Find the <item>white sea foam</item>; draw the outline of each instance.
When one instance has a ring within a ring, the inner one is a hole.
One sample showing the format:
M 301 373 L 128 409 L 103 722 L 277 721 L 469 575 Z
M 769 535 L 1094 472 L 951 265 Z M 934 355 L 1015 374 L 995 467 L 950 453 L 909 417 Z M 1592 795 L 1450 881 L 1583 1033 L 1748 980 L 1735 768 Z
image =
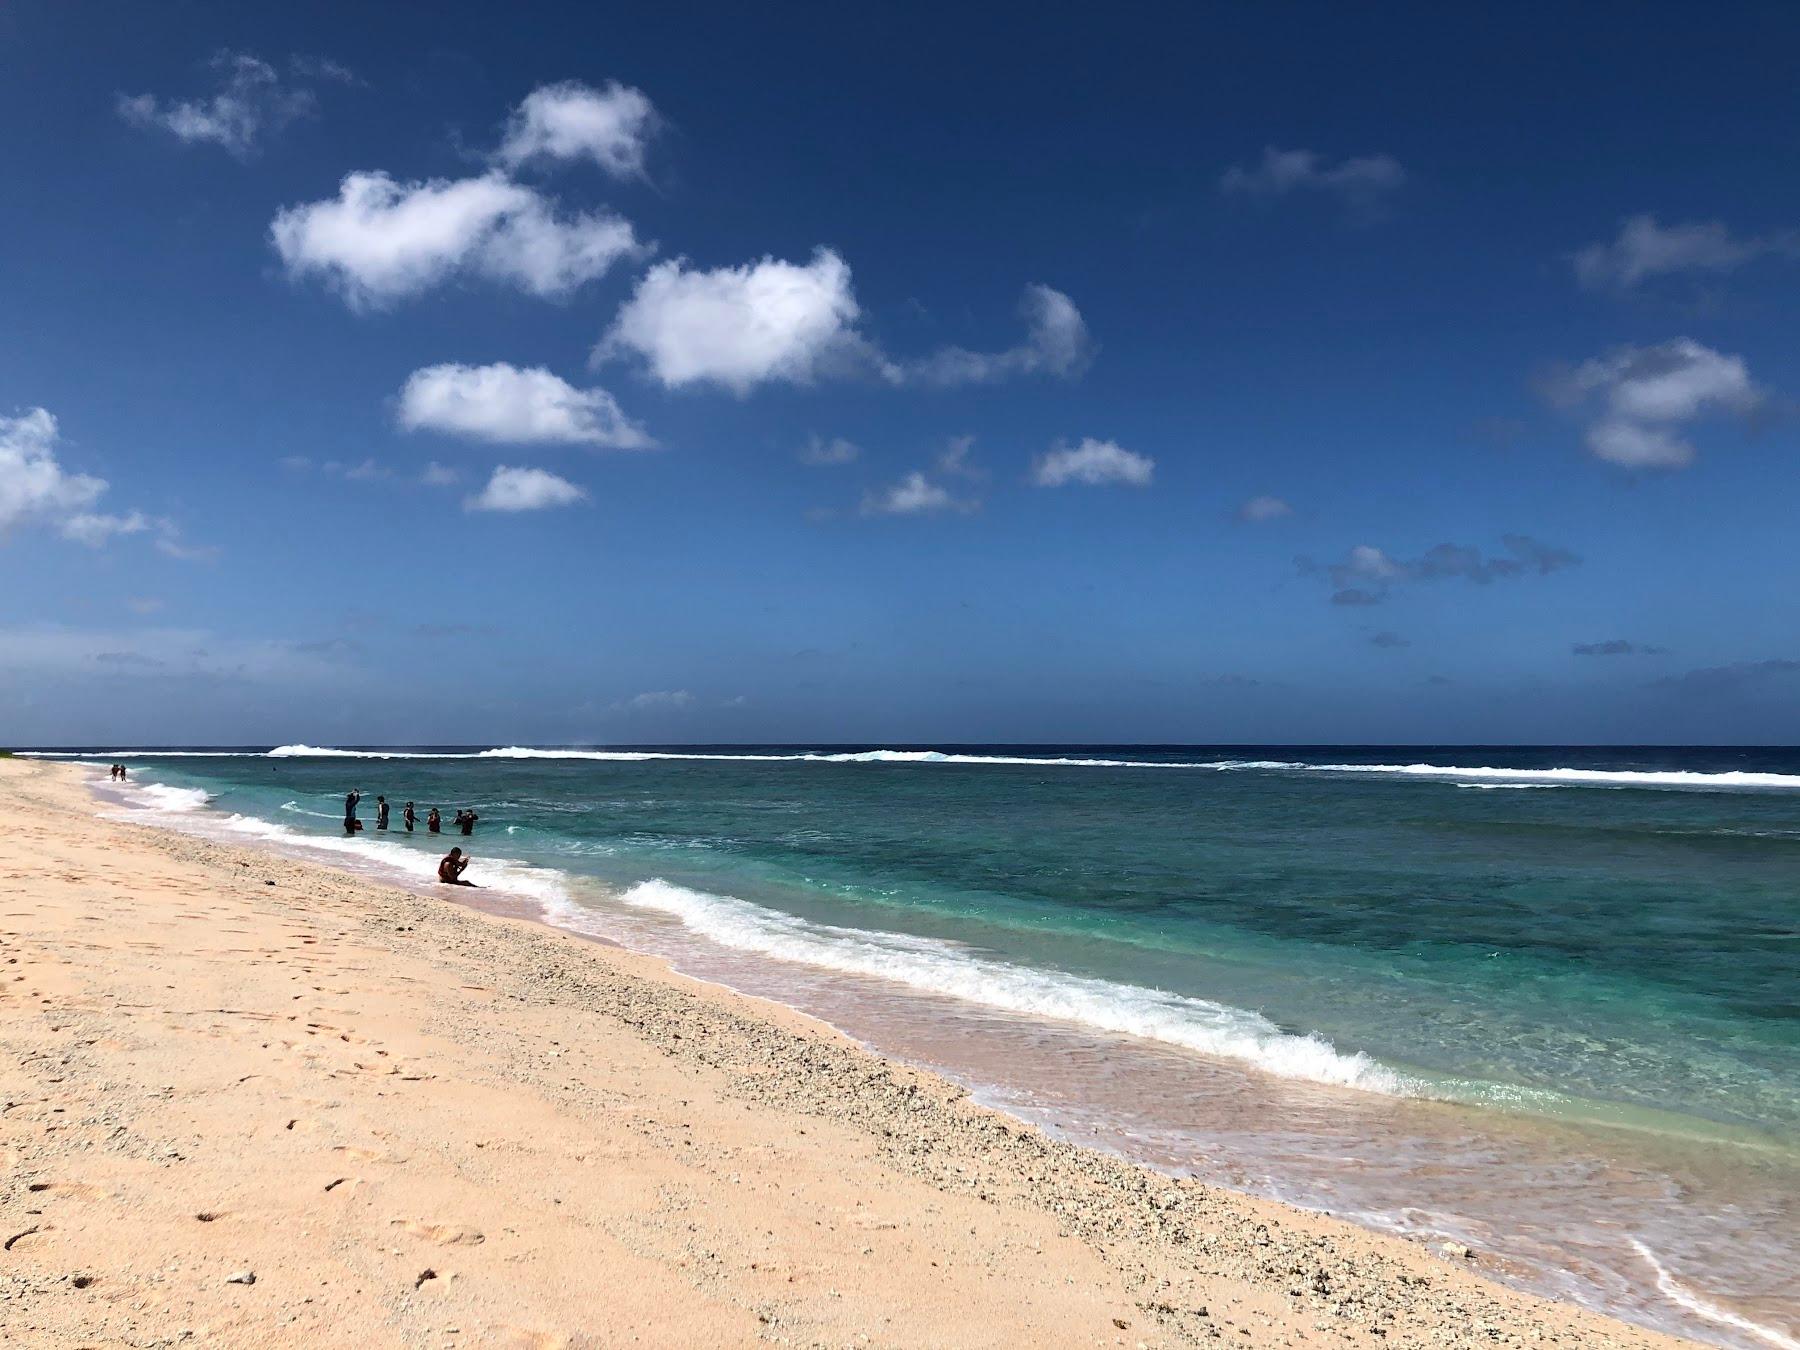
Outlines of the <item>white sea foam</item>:
M 1782 1350 L 1800 1350 L 1800 1342 L 1778 1329 L 1766 1326 L 1724 1308 L 1696 1294 L 1678 1281 L 1648 1246 L 1634 1236 L 1629 1243 L 1652 1269 L 1659 1289 L 1667 1298 L 1701 1318 L 1742 1331 Z
M 1536 769 L 1448 766 L 1417 763 L 1406 765 L 1368 764 L 1293 764 L 1286 767 L 1325 773 L 1388 775 L 1429 778 L 1478 779 L 1503 782 L 1687 789 L 1800 789 L 1800 775 L 1749 771 L 1702 772 L 1692 771 L 1610 770 L 1558 767 Z
M 1150 761 L 1097 758 L 977 755 L 929 750 L 874 749 L 865 751 L 766 753 L 744 753 L 586 749 L 544 749 L 514 746 L 484 750 L 476 758 L 615 761 L 613 762 L 678 761 L 935 764 L 1059 767 L 1199 768 L 1216 769 L 1239 766 L 1234 762 L 1219 761 L 1203 762 Z
M 212 799 L 211 795 L 202 789 L 177 787 L 163 784 L 150 783 L 134 787 L 134 798 L 141 800 L 146 808 L 160 812 L 174 814 L 183 814 L 201 810 Z
M 1176 761 L 1073 757 L 981 755 L 931 750 L 878 749 L 836 752 L 808 751 L 756 753 L 743 752 L 582 748 L 497 747 L 478 751 L 414 751 L 398 749 L 346 749 L 294 744 L 276 747 L 265 754 L 277 758 L 334 758 L 452 760 L 494 759 L 615 762 L 623 763 L 669 761 L 772 763 L 815 763 L 946 764 L 1039 767 L 1169 768 L 1190 769 L 1291 768 L 1305 766 L 1275 761 Z
M 879 979 L 1013 1013 L 1053 1018 L 1107 1031 L 1141 1037 L 1247 1063 L 1278 1076 L 1396 1095 L 1409 1095 L 1414 1089 L 1402 1076 L 1361 1053 L 1343 1054 L 1319 1036 L 1290 1034 L 1254 1012 L 1159 990 L 1002 962 L 945 941 L 815 923 L 733 897 L 705 893 L 654 878 L 631 888 L 622 897 L 625 904 L 674 916 L 691 932 L 733 949 Z
M 1459 789 L 1492 790 L 1553 790 L 1570 785 L 1557 783 L 1459 782 L 1454 785 Z

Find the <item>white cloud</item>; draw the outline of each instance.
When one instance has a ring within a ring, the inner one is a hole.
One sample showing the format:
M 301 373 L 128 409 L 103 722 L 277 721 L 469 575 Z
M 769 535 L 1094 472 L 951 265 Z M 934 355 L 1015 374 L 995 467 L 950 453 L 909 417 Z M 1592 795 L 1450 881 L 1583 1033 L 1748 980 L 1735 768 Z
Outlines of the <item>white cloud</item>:
M 26 523 L 45 523 L 61 528 L 99 500 L 108 488 L 105 480 L 88 475 L 66 473 L 54 452 L 59 430 L 56 418 L 44 408 L 35 408 L 15 418 L 0 417 L 0 533 Z
M 1586 433 L 1587 449 L 1598 458 L 1628 468 L 1681 468 L 1694 461 L 1695 448 L 1683 435 L 1685 425 L 1713 412 L 1750 413 L 1764 397 L 1751 380 L 1741 357 L 1723 354 L 1685 337 L 1650 347 L 1623 347 L 1552 379 L 1548 390 L 1553 399 L 1568 407 L 1591 407 L 1596 411 Z
M 179 529 L 173 521 L 135 511 L 116 514 L 92 510 L 109 489 L 105 479 L 66 471 L 57 456 L 58 420 L 46 409 L 36 407 L 16 417 L 0 417 L 0 538 L 15 528 L 35 525 L 54 530 L 60 537 L 97 549 L 119 536 L 154 533 L 158 550 L 182 557 L 172 546 L 179 538 Z
M 861 447 L 844 438 L 824 439 L 815 434 L 811 436 L 796 454 L 801 463 L 815 467 L 839 466 L 853 462 L 861 456 Z
M 989 383 L 1021 375 L 1048 374 L 1066 378 L 1078 373 L 1092 356 L 1093 344 L 1080 311 L 1068 296 L 1048 286 L 1035 283 L 1027 287 L 1020 307 L 1028 326 L 1027 340 L 1019 346 L 997 353 L 977 353 L 957 347 L 947 348 L 888 374 L 896 382 L 909 378 L 940 386 Z
M 419 481 L 428 486 L 453 486 L 461 480 L 460 472 L 454 468 L 443 465 L 435 461 L 429 461 L 421 473 Z
M 0 530 L 34 517 L 65 518 L 94 503 L 107 489 L 106 481 L 92 476 L 64 472 L 53 450 L 58 437 L 57 419 L 44 408 L 35 408 L 16 418 L 0 418 Z
M 804 266 L 768 257 L 754 263 L 705 271 L 691 269 L 680 259 L 660 263 L 647 272 L 594 353 L 596 362 L 627 353 L 642 357 L 653 376 L 667 388 L 715 383 L 742 395 L 760 384 L 776 381 L 807 385 L 827 375 L 870 374 L 890 384 L 964 385 L 1034 374 L 1077 375 L 1094 349 L 1080 312 L 1066 295 L 1042 284 L 1028 287 L 1022 306 L 1028 322 L 1028 338 L 1019 346 L 992 354 L 951 347 L 919 359 L 892 359 L 855 328 L 860 315 L 848 264 L 834 251 L 821 247 Z
M 271 66 L 252 55 L 223 51 L 210 62 L 220 79 L 219 89 L 208 99 L 164 102 L 149 94 L 118 96 L 117 105 L 120 115 L 135 126 L 165 130 L 187 144 L 215 144 L 240 157 L 249 155 L 264 132 L 276 130 L 312 110 L 315 100 L 309 91 L 286 86 Z
M 59 524 L 59 531 L 65 538 L 96 548 L 101 547 L 115 536 L 141 533 L 151 528 L 151 521 L 140 512 L 134 511 L 123 516 L 93 513 L 79 513 L 66 518 Z
M 1261 523 L 1279 519 L 1292 515 L 1292 507 L 1284 500 L 1270 495 L 1261 495 L 1250 498 L 1238 508 L 1237 516 L 1240 521 L 1251 523 Z
M 1568 549 L 1546 544 L 1527 535 L 1509 534 L 1502 537 L 1504 552 L 1485 554 L 1477 547 L 1446 542 L 1432 546 L 1416 559 L 1399 560 L 1377 547 L 1360 543 L 1349 550 L 1343 562 L 1322 566 L 1308 559 L 1299 560 L 1302 574 L 1326 576 L 1335 589 L 1330 602 L 1340 606 L 1365 606 L 1381 603 L 1395 584 L 1460 579 L 1478 585 L 1533 575 L 1548 575 L 1580 564 L 1580 558 Z
M 1222 177 L 1220 186 L 1225 195 L 1268 200 L 1304 191 L 1321 192 L 1337 196 L 1355 213 L 1365 218 L 1378 214 L 1388 197 L 1405 183 L 1408 175 L 1391 155 L 1381 154 L 1347 159 L 1328 168 L 1316 152 L 1305 150 L 1285 151 L 1266 146 L 1261 163 L 1252 169 L 1233 165 Z
M 852 329 L 860 311 L 851 290 L 850 268 L 835 252 L 820 247 L 808 264 L 799 265 L 766 257 L 756 263 L 707 271 L 689 270 L 681 259 L 652 266 L 621 310 L 596 355 L 630 352 L 642 356 L 656 380 L 671 388 L 705 382 L 722 385 L 741 395 L 765 381 L 811 382 L 829 358 L 857 350 L 861 342 Z
M 945 449 L 937 456 L 936 467 L 940 473 L 975 480 L 985 479 L 986 471 L 971 461 L 970 456 L 976 441 L 975 436 L 965 434 L 950 438 Z
M 1648 279 L 1681 273 L 1725 273 L 1765 255 L 1800 257 L 1800 233 L 1788 231 L 1752 238 L 1735 238 L 1724 224 L 1716 221 L 1663 226 L 1649 213 L 1625 219 L 1616 240 L 1588 245 L 1569 258 L 1579 283 L 1589 289 L 1628 292 Z
M 577 389 L 545 368 L 518 368 L 504 362 L 475 367 L 448 363 L 421 369 L 411 374 L 400 395 L 399 420 L 408 431 L 431 430 L 498 443 L 563 443 L 622 449 L 652 448 L 655 442 L 622 412 L 612 395 L 601 388 Z
M 554 474 L 535 468 L 501 466 L 496 468 L 482 492 L 464 499 L 465 510 L 473 511 L 523 512 L 568 505 L 585 500 L 588 495 L 584 489 Z
M 694 696 L 688 690 L 669 690 L 665 691 L 648 691 L 615 702 L 610 707 L 615 711 L 637 712 L 678 709 L 690 706 L 694 701 Z
M 1075 447 L 1059 446 L 1036 459 L 1032 469 L 1032 482 L 1039 487 L 1058 487 L 1070 484 L 1097 486 L 1115 484 L 1143 487 L 1150 485 L 1154 470 L 1154 460 L 1147 456 L 1130 451 L 1113 442 L 1086 438 Z
M 316 276 L 338 289 L 354 308 L 376 308 L 422 292 L 458 274 L 480 276 L 543 297 L 561 297 L 605 273 L 615 262 L 643 254 L 627 221 L 602 211 L 559 218 L 553 201 L 496 173 L 465 179 L 402 183 L 383 172 L 352 172 L 342 180 L 338 197 L 281 209 L 271 225 L 271 240 L 292 278 Z
M 221 551 L 216 546 L 187 544 L 183 539 L 179 527 L 164 517 L 153 522 L 159 534 L 153 545 L 158 551 L 172 558 L 183 561 L 209 562 L 215 560 Z
M 929 514 L 949 511 L 967 513 L 978 509 L 980 502 L 956 497 L 940 484 L 930 481 L 921 471 L 913 471 L 891 486 L 865 494 L 860 509 L 864 516 Z
M 646 142 L 658 122 L 651 101 L 641 91 L 611 81 L 603 91 L 572 81 L 540 87 L 527 96 L 511 118 L 496 160 L 512 168 L 537 160 L 591 160 L 613 176 L 634 177 L 642 174 Z

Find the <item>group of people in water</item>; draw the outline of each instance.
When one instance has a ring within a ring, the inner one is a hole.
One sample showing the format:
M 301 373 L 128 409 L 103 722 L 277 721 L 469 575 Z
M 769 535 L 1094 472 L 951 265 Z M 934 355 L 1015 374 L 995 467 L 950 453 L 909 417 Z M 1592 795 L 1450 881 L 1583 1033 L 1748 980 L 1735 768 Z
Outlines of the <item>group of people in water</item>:
M 453 847 L 438 865 L 438 881 L 448 884 L 472 886 L 462 875 L 471 861 L 460 847 Z M 347 835 L 353 836 L 364 828 L 358 814 L 358 808 L 363 794 L 359 788 L 348 792 L 345 801 L 344 829 Z M 452 820 L 464 837 L 471 836 L 479 815 L 472 809 L 459 809 Z M 386 831 L 389 827 L 390 805 L 384 794 L 376 797 L 376 830 Z M 442 830 L 442 817 L 436 806 L 429 808 L 425 818 L 426 832 L 439 835 Z M 405 832 L 414 832 L 418 818 L 414 803 L 408 800 L 403 806 L 402 819 Z M 123 778 L 123 766 L 115 766 L 115 776 Z
M 126 766 L 120 763 L 115 763 L 110 766 L 109 774 L 110 780 L 122 782 L 126 781 L 127 775 Z

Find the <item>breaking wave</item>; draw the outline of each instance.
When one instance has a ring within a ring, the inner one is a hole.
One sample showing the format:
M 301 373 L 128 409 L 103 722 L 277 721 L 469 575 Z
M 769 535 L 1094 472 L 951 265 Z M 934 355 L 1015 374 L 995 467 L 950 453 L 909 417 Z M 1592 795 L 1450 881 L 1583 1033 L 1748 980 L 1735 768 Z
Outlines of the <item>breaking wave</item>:
M 951 942 L 815 923 L 733 897 L 706 893 L 654 879 L 633 886 L 620 897 L 627 905 L 671 915 L 697 935 L 736 950 L 879 979 L 1012 1013 L 1053 1018 L 1109 1032 L 1141 1037 L 1248 1064 L 1277 1076 L 1394 1095 L 1415 1095 L 1417 1086 L 1363 1053 L 1343 1054 L 1318 1035 L 1287 1033 L 1256 1012 L 1149 988 L 1017 965 L 982 956 Z

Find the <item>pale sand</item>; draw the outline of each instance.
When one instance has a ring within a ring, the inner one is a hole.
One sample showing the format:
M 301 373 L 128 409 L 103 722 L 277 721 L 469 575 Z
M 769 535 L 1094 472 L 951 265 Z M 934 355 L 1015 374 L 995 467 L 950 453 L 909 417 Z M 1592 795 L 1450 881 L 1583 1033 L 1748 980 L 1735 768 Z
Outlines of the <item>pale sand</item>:
M 1470 1263 L 1333 1220 L 1157 1174 L 1056 1140 L 975 1105 L 954 1085 L 876 1057 L 801 1016 L 673 975 L 656 962 L 529 923 L 161 830 L 101 820 L 75 767 L 0 760 L 0 1343 L 24 1345 L 566 1346 L 747 1344 L 992 1346 L 1233 1345 L 1673 1345 L 1677 1342 L 1488 1283 Z

